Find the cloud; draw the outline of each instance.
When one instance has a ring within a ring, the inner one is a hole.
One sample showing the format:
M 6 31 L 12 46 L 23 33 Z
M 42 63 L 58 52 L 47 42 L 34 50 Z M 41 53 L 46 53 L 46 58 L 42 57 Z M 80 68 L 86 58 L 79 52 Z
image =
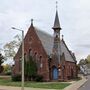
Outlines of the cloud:
M 83 48 L 90 49 L 90 44 L 81 44 L 77 45 L 79 48 Z
M 0 5 L 1 3 L 0 10 L 0 31 L 2 31 L 0 34 L 0 42 L 7 42 L 12 39 L 15 35 L 21 32 L 12 31 L 11 28 L 13 26 L 24 29 L 25 31 L 26 32 L 30 25 L 30 21 L 32 17 L 34 20 L 34 25 L 42 30 L 43 30 L 53 35 L 53 31 L 52 28 L 55 16 L 55 1 L 49 0 L 14 0 L 0 0 Z M 60 0 L 58 4 L 58 11 L 61 25 L 62 29 L 61 34 L 63 34 L 65 39 L 65 41 L 70 49 L 74 51 L 76 53 L 76 57 L 79 59 L 81 57 L 83 57 L 90 53 L 89 48 L 90 42 L 89 37 L 90 39 L 90 9 L 89 0 Z

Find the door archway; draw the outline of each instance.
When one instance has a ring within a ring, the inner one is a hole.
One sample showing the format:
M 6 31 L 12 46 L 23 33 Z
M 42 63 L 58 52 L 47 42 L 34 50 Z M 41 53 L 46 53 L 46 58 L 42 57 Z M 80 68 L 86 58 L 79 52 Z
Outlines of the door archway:
M 58 80 L 58 68 L 54 66 L 52 71 L 53 79 L 54 80 Z

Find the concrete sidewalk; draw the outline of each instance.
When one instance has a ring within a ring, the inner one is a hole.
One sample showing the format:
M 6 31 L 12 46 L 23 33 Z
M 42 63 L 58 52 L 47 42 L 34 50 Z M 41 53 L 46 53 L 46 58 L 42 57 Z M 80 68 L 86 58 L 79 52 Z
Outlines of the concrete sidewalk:
M 65 90 L 78 90 L 78 88 L 84 84 L 87 80 L 86 78 L 82 76 L 82 80 L 74 82 L 74 83 L 64 89 Z
M 0 86 L 0 90 L 21 90 L 21 87 L 17 87 L 7 86 Z M 56 90 L 54 89 L 45 89 L 33 88 L 27 87 L 29 88 L 25 87 L 24 90 Z

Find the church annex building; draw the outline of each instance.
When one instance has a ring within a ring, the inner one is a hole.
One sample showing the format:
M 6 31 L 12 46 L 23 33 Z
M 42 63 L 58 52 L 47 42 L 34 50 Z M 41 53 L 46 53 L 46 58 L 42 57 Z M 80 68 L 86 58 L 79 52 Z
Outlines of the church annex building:
M 61 28 L 58 15 L 58 11 L 56 9 L 55 22 L 54 20 L 54 25 L 52 29 L 53 29 L 54 35 L 52 36 L 44 32 L 39 30 L 35 27 L 34 26 L 32 21 L 31 24 L 26 35 L 24 39 L 24 47 L 25 57 L 29 54 L 33 55 L 34 58 L 36 58 L 36 64 L 38 64 L 38 68 L 37 72 L 38 74 L 43 76 L 43 80 L 46 81 L 54 81 L 52 80 L 59 81 L 67 81 L 69 79 L 76 78 L 77 76 L 77 70 L 76 63 L 77 63 L 74 53 L 71 52 L 68 48 L 63 38 L 63 36 L 61 40 L 60 35 Z M 20 57 L 21 59 L 21 49 L 20 47 L 14 58 L 15 64 L 13 67 L 13 75 L 15 75 L 21 72 Z

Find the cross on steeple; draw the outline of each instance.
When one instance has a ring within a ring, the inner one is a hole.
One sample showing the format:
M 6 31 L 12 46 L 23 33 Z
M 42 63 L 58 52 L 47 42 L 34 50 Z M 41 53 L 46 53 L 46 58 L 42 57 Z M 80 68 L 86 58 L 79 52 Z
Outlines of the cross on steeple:
M 58 1 L 56 1 L 56 11 L 58 8 Z
M 33 26 L 33 19 L 31 19 L 31 26 Z

